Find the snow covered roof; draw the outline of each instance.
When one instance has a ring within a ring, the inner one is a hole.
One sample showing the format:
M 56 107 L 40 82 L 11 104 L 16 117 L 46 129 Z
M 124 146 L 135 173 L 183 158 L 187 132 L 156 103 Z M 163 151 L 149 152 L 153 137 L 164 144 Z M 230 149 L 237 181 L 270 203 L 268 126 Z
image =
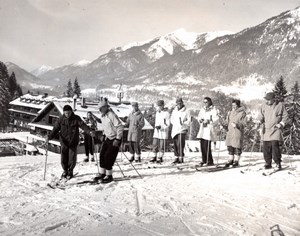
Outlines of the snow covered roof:
M 10 105 L 20 106 L 34 108 L 42 110 L 48 103 L 56 99 L 58 99 L 57 98 L 53 96 L 41 95 L 36 95 L 26 94 L 10 102 Z
M 81 104 L 77 103 L 75 109 L 74 113 L 79 116 L 84 120 L 85 120 L 87 116 L 87 112 L 92 112 L 93 115 L 100 120 L 101 120 L 101 113 L 99 112 L 98 105 L 96 104 L 89 105 L 82 107 Z M 110 107 L 116 114 L 121 119 L 129 116 L 129 115 L 132 110 L 132 106 L 130 105 L 122 104 L 116 105 L 110 104 Z M 63 108 L 65 105 L 69 105 L 73 107 L 73 102 L 59 100 L 61 101 L 53 101 L 54 106 L 56 107 L 61 115 L 63 114 Z M 145 118 L 145 125 L 142 130 L 150 130 L 154 128 L 149 123 Z M 97 122 L 97 129 L 99 130 L 103 130 L 101 123 Z M 44 110 L 46 110 L 46 106 L 43 110 L 44 111 L 41 110 L 39 115 L 37 116 L 41 116 L 41 114 L 45 114 Z M 36 124 L 35 120 L 29 125 L 36 126 L 37 128 L 37 122 Z M 51 105 L 50 103 L 47 107 Z M 49 128 L 44 128 L 47 129 Z

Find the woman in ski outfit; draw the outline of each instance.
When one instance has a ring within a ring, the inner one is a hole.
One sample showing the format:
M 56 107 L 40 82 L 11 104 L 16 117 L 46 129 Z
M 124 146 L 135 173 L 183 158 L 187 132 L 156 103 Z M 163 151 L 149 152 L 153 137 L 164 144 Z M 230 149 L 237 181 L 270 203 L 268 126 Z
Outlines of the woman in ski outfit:
M 133 110 L 129 115 L 126 121 L 126 126 L 129 126 L 127 141 L 129 142 L 129 149 L 131 156 L 130 160 L 128 161 L 132 162 L 134 159 L 135 161 L 136 162 L 141 162 L 141 149 L 140 144 L 142 133 L 142 128 L 145 126 L 144 117 L 140 110 L 137 102 L 133 102 L 132 104 Z
M 200 128 L 197 136 L 200 140 L 200 147 L 202 155 L 202 161 L 200 162 L 200 166 L 207 165 L 214 165 L 211 148 L 211 142 L 217 140 L 216 130 L 216 126 L 217 126 L 219 122 L 218 111 L 213 105 L 212 101 L 210 97 L 205 97 L 203 103 L 204 101 L 204 105 L 203 108 L 201 108 L 198 116 L 198 120 L 200 124 Z
M 89 160 L 89 154 L 91 154 L 91 161 L 94 162 L 94 150 L 93 141 L 91 135 L 85 133 L 84 135 L 84 139 L 85 151 L 86 157 L 84 160 L 84 162 L 88 162 Z M 90 112 L 87 112 L 87 118 L 85 123 L 92 131 L 96 131 L 97 126 L 97 122 L 96 121 L 93 117 L 92 112 L 88 111 Z
M 163 162 L 163 156 L 165 153 L 166 144 L 166 140 L 168 140 L 170 123 L 170 114 L 167 108 L 164 107 L 164 101 L 160 99 L 157 103 L 157 111 L 155 117 L 155 127 L 153 137 L 153 146 L 152 150 L 153 158 L 149 161 L 152 162 L 156 162 L 160 163 Z
M 177 98 L 176 101 L 176 107 L 173 109 L 170 121 L 172 125 L 172 130 L 171 135 L 173 139 L 174 147 L 174 152 L 175 158 L 173 162 L 173 164 L 182 163 L 184 162 L 184 156 L 185 140 L 189 125 L 190 125 L 190 119 L 188 116 L 186 107 L 183 102 L 182 98 Z
M 240 100 L 237 99 L 233 99 L 232 104 L 232 110 L 228 113 L 225 123 L 226 121 L 225 126 L 226 126 L 228 130 L 226 136 L 226 143 L 229 155 L 229 159 L 227 163 L 226 162 L 225 167 L 229 167 L 231 165 L 234 167 L 238 166 L 242 151 L 243 143 L 244 128 L 246 120 L 246 115 L 245 108 L 240 104 Z

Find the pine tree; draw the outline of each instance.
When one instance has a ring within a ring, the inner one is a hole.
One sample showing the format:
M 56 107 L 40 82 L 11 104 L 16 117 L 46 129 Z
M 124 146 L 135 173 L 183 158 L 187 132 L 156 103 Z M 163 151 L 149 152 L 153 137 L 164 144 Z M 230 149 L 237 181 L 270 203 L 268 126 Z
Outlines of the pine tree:
M 288 96 L 288 100 L 286 106 L 286 107 L 289 117 L 289 122 L 285 127 L 283 137 L 284 135 L 284 140 L 283 151 L 284 153 L 293 154 L 299 154 L 300 152 L 300 93 L 298 83 L 297 81 L 291 90 L 291 94 Z
M 283 102 L 287 96 L 287 92 L 288 94 L 284 81 L 283 77 L 282 75 L 276 83 L 275 87 L 273 91 L 275 94 L 275 100 L 279 102 Z
M 73 92 L 74 90 L 74 96 L 76 93 L 77 97 L 79 97 L 81 96 L 81 91 L 78 81 L 77 77 L 76 76 L 74 83 Z
M 72 86 L 71 80 L 69 80 L 67 86 L 66 96 L 69 97 L 73 97 L 74 93 Z
M 9 106 L 9 101 L 10 95 L 8 87 L 8 81 L 9 77 L 6 65 L 2 62 L 0 62 L 0 112 L 0 130 L 2 130 L 2 131 L 8 126 L 9 122 L 9 110 L 8 112 Z
M 8 82 L 8 87 L 10 95 L 10 101 L 15 99 L 21 96 L 22 96 L 23 92 L 22 94 L 22 90 L 21 88 L 17 82 L 15 75 L 15 74 L 13 71 L 12 73 L 9 77 Z

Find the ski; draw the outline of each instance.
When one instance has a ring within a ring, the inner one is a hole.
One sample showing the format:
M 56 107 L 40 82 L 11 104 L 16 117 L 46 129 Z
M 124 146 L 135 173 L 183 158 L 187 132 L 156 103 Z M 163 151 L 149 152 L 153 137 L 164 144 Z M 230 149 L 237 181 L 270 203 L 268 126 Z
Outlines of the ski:
M 243 167 L 245 167 L 248 165 L 241 165 L 234 167 L 227 167 L 220 165 L 221 166 L 217 166 L 213 168 L 209 168 L 204 171 L 211 172 L 215 172 L 229 170 L 235 169 Z
M 288 168 L 288 166 L 284 167 L 280 168 L 282 169 L 273 169 L 269 171 L 266 171 L 262 172 L 262 175 L 265 176 L 269 176 L 278 172 L 284 170 Z
M 214 165 L 208 166 L 204 166 L 196 165 L 195 167 L 196 171 L 208 171 L 218 169 L 222 169 L 226 167 L 224 167 L 225 163 L 223 163 L 221 164 Z
M 77 173 L 79 172 L 75 173 L 71 179 L 63 178 L 59 178 L 55 176 L 54 177 L 50 183 L 47 183 L 47 186 L 53 189 L 58 189 L 56 188 L 63 190 L 65 190 L 68 180 L 69 181 L 75 177 L 75 176 L 79 174 Z

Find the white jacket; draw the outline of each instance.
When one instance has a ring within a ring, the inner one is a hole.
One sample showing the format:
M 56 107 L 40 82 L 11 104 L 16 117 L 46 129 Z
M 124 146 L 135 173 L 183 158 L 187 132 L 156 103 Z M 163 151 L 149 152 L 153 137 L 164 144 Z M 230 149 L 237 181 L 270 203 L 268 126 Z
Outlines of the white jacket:
M 201 108 L 198 116 L 198 120 L 200 124 L 200 128 L 198 133 L 197 138 L 201 138 L 206 140 L 215 141 L 217 140 L 217 137 L 215 129 L 216 125 L 218 125 L 219 119 L 218 114 L 218 110 L 213 106 L 211 106 L 207 108 Z M 204 125 L 206 124 L 202 121 L 206 121 L 208 125 Z
M 168 136 L 170 124 L 170 114 L 167 109 L 164 109 L 164 110 L 156 112 L 155 123 L 153 138 L 163 139 L 167 139 L 169 138 Z M 157 125 L 158 126 L 162 127 L 160 129 L 156 129 Z
M 186 108 L 184 105 L 179 111 L 177 106 L 176 106 L 173 111 L 171 117 L 171 124 L 173 125 L 171 135 L 173 139 L 177 134 L 183 133 L 187 133 L 189 125 L 190 125 L 190 116 L 189 118 L 186 109 Z

